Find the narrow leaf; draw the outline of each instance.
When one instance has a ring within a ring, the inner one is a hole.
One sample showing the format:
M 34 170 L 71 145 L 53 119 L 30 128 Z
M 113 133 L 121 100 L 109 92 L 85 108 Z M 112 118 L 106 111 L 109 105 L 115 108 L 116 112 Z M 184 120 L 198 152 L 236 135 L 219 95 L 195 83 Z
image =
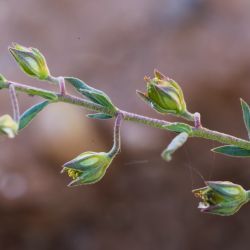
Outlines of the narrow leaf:
M 46 92 L 41 89 L 28 89 L 27 92 L 30 95 L 34 95 L 42 97 L 49 100 L 56 101 L 58 99 L 57 95 L 52 92 L 50 92 L 46 91 Z
M 104 92 L 96 90 L 80 89 L 81 93 L 92 101 L 105 107 L 109 108 L 114 109 L 114 105 L 112 103 L 110 99 Z
M 94 88 L 90 86 L 81 80 L 77 78 L 71 77 L 64 77 L 64 79 L 68 81 L 77 91 L 86 97 L 93 102 L 103 106 L 114 110 L 116 109 L 108 95 L 106 94 L 102 91 Z
M 86 84 L 86 83 L 79 79 L 74 77 L 64 77 L 65 81 L 66 79 L 78 92 L 81 89 L 91 89 L 91 87 Z
M 174 138 L 164 151 L 163 151 L 161 155 L 164 160 L 169 161 L 172 159 L 172 154 L 184 144 L 187 140 L 189 136 L 188 135 L 186 132 L 182 132 Z
M 249 139 L 250 139 L 250 108 L 248 104 L 242 99 L 241 100 L 240 98 L 241 104 L 243 115 L 244 122 L 247 130 Z
M 112 116 L 107 114 L 101 113 L 96 113 L 94 114 L 88 114 L 87 117 L 94 119 L 98 119 L 102 120 L 111 119 L 112 117 Z
M 21 116 L 19 122 L 19 131 L 26 127 L 35 117 L 38 113 L 44 109 L 49 103 L 49 101 L 45 101 L 40 103 L 39 103 L 33 106 L 24 112 Z
M 250 150 L 245 149 L 232 145 L 226 145 L 224 146 L 217 147 L 211 150 L 213 151 L 213 152 L 222 154 L 233 157 L 250 157 Z
M 164 128 L 166 128 L 168 130 L 176 132 L 185 132 L 189 135 L 192 135 L 192 127 L 190 125 L 183 123 L 175 122 L 177 123 L 173 123 L 169 125 L 164 126 Z

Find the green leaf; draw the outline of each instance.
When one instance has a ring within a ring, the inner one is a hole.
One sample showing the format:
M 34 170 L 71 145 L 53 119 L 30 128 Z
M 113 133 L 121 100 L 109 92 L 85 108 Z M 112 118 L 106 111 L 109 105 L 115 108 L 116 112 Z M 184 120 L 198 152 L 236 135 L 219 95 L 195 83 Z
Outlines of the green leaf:
M 250 150 L 245 149 L 232 145 L 224 145 L 226 146 L 222 146 L 214 148 L 211 151 L 229 156 L 236 157 L 250 157 Z
M 27 92 L 29 95 L 39 96 L 52 101 L 56 101 L 58 98 L 58 96 L 52 92 L 45 91 L 41 89 L 28 89 Z
M 241 103 L 242 110 L 243 114 L 243 117 L 246 129 L 247 129 L 249 140 L 250 138 L 250 108 L 248 104 L 242 99 L 240 99 Z
M 88 114 L 87 116 L 88 118 L 97 119 L 104 120 L 113 118 L 112 117 L 112 116 L 107 114 L 101 113 L 96 113 L 94 114 Z
M 100 91 L 93 89 L 95 90 L 84 89 L 80 89 L 81 93 L 92 101 L 103 106 L 111 109 L 115 109 L 113 104 L 112 103 L 110 99 L 104 92 Z
M 164 128 L 166 128 L 168 130 L 181 133 L 184 132 L 185 132 L 189 135 L 192 135 L 192 127 L 190 125 L 183 123 L 175 122 L 177 123 L 173 123 L 169 125 L 165 125 Z
M 77 78 L 71 77 L 64 77 L 64 79 L 68 81 L 77 91 L 86 97 L 93 102 L 100 105 L 114 110 L 116 109 L 111 100 L 103 91 L 96 89 L 90 86 L 84 82 Z
M 91 87 L 86 84 L 86 83 L 81 80 L 77 78 L 71 77 L 64 77 L 65 81 L 66 79 L 78 92 L 81 89 L 90 89 Z
M 45 101 L 40 103 L 39 103 L 33 106 L 24 112 L 21 116 L 19 122 L 19 131 L 26 127 L 35 117 L 38 113 L 44 109 L 49 103 L 49 101 Z
M 187 140 L 189 136 L 188 135 L 186 132 L 181 132 L 183 133 L 178 134 L 171 142 L 167 147 L 162 153 L 161 155 L 164 160 L 169 161 L 172 159 L 172 154 L 184 144 Z

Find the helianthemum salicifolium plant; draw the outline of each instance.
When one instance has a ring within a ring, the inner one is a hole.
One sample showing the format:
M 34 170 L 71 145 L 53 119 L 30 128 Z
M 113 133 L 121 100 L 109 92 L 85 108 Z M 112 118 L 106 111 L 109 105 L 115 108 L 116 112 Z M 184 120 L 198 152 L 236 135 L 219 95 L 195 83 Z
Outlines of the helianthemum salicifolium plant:
M 55 92 L 26 85 L 8 80 L 2 75 L 0 75 L 0 89 L 8 89 L 13 111 L 13 116 L 6 114 L 0 116 L 0 134 L 13 138 L 23 129 L 47 106 L 58 102 L 62 102 L 80 106 L 94 112 L 86 116 L 93 119 L 115 119 L 114 127 L 113 144 L 110 150 L 106 152 L 94 152 L 90 151 L 84 152 L 63 165 L 62 172 L 66 172 L 72 180 L 67 186 L 76 186 L 95 183 L 101 180 L 104 176 L 109 166 L 120 151 L 121 143 L 120 133 L 122 120 L 129 121 L 177 133 L 177 135 L 163 151 L 161 155 L 164 160 L 170 161 L 174 152 L 184 144 L 191 137 L 198 137 L 219 142 L 225 145 L 212 149 L 213 152 L 233 157 L 250 157 L 250 109 L 248 105 L 245 101 L 241 100 L 241 105 L 243 113 L 243 117 L 249 138 L 246 140 L 205 128 L 201 124 L 200 114 L 198 112 L 192 113 L 188 111 L 183 92 L 179 84 L 155 69 L 153 78 L 145 77 L 146 85 L 146 92 L 137 91 L 138 95 L 157 112 L 163 115 L 171 115 L 182 118 L 189 123 L 175 122 L 169 122 L 164 119 L 160 120 L 124 111 L 115 106 L 107 94 L 100 90 L 94 88 L 77 78 L 73 77 L 56 77 L 52 76 L 47 65 L 45 58 L 38 49 L 25 47 L 15 43 L 8 48 L 10 52 L 23 72 L 32 77 L 58 85 L 59 91 Z M 194 195 L 201 199 L 198 208 L 203 212 L 217 215 L 226 216 L 232 215 L 238 211 L 243 205 L 249 202 L 250 198 L 250 191 L 245 190 L 242 186 L 228 181 L 207 181 L 204 187 L 193 190 Z M 31 107 L 20 115 L 19 108 L 19 104 L 16 93 L 17 91 L 26 93 L 31 96 L 38 96 L 44 100 Z M 66 82 L 72 86 L 82 97 L 80 98 L 70 94 L 66 90 Z

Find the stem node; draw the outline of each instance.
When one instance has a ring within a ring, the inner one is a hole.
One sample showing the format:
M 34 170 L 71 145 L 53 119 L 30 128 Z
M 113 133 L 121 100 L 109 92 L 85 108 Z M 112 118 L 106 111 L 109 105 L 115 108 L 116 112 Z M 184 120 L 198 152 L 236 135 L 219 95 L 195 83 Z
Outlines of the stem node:
M 200 113 L 196 112 L 195 114 L 194 112 L 194 127 L 197 129 L 202 127 L 201 122 L 201 118 Z

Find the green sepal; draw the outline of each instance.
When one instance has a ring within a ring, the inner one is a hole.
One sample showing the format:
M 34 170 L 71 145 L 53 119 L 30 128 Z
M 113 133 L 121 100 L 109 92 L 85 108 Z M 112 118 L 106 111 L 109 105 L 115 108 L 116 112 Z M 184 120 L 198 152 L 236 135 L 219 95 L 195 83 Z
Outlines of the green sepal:
M 0 75 L 0 82 L 6 82 L 7 81 L 5 77 L 1 74 Z
M 163 127 L 170 131 L 182 133 L 182 132 L 186 132 L 189 136 L 192 135 L 192 127 L 190 125 L 183 123 L 175 122 L 177 123 L 173 123 L 169 125 L 166 125 Z
M 158 112 L 160 113 L 164 113 L 166 111 L 160 107 L 157 103 L 152 102 L 148 96 L 144 93 L 138 90 L 136 90 L 137 95 L 144 101 L 152 108 Z M 172 110 L 170 110 L 167 112 L 174 114 L 176 114 L 176 111 Z
M 169 78 L 167 77 L 158 70 L 156 69 L 154 69 L 154 76 L 160 80 L 163 80 L 165 78 Z
M 114 116 L 108 114 L 100 113 L 94 113 L 96 114 L 91 114 L 85 115 L 89 118 L 96 119 L 105 120 L 110 119 Z
M 104 92 L 94 88 L 90 86 L 81 80 L 77 78 L 71 77 L 64 77 L 64 79 L 68 81 L 77 91 L 86 97 L 91 101 L 102 106 L 109 108 L 113 110 L 116 110 L 116 108 L 113 104 L 110 98 Z
M 58 100 L 58 96 L 52 92 L 50 92 L 46 91 L 46 92 L 41 89 L 27 89 L 26 93 L 28 93 L 30 95 L 35 96 L 39 96 L 45 99 L 47 99 L 52 101 L 56 101 Z
M 246 129 L 247 129 L 249 140 L 250 138 L 250 108 L 248 104 L 242 99 L 240 99 L 241 103 L 242 110 L 243 114 L 243 117 Z
M 231 182 L 225 181 L 224 182 L 218 181 L 206 181 L 206 185 L 213 189 L 215 191 L 222 195 L 227 196 L 231 196 L 231 197 L 235 196 L 236 198 L 242 193 L 240 192 L 244 192 L 243 188 L 239 185 L 235 184 Z
M 138 90 L 136 90 L 136 94 L 144 101 L 149 104 L 151 103 L 150 100 L 147 95 L 142 92 Z
M 0 89 L 1 89 L 5 87 L 6 87 L 7 80 L 6 79 L 1 73 L 0 75 Z
M 158 101 L 160 105 L 160 103 L 163 105 L 167 103 L 170 110 L 174 110 L 176 114 L 177 113 L 182 110 L 182 108 L 180 100 L 180 96 L 178 92 L 174 87 L 170 86 L 162 87 L 164 86 L 155 85 L 152 85 L 150 86 L 156 90 L 154 90 L 155 94 L 158 93 Z
M 231 145 L 224 145 L 226 146 L 222 146 L 214 148 L 211 151 L 233 157 L 250 157 L 250 150 L 244 149 L 237 146 Z
M 167 147 L 162 153 L 161 155 L 164 160 L 169 161 L 172 159 L 172 154 L 178 149 L 182 146 L 184 145 L 184 144 L 187 140 L 189 136 L 188 135 L 186 132 L 181 132 L 183 133 L 178 134 L 170 143 Z
M 19 122 L 19 131 L 26 127 L 35 117 L 38 113 L 44 109 L 49 103 L 49 101 L 45 101 L 40 103 L 39 103 L 33 106 L 24 112 L 21 116 Z

